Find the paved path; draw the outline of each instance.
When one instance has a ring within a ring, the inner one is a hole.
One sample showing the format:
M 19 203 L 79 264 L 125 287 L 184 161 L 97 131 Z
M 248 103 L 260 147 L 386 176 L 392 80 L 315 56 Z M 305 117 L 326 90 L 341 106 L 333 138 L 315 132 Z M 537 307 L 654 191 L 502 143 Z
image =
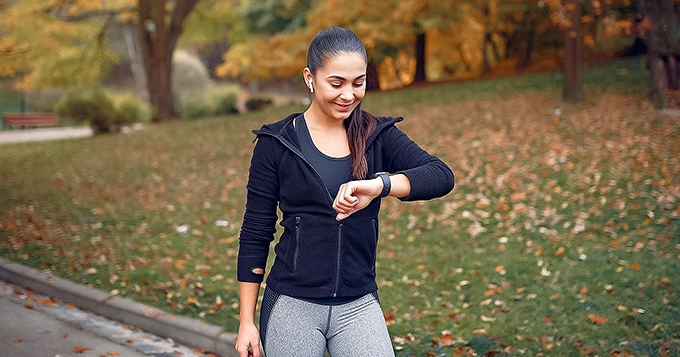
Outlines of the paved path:
M 0 356 L 17 357 L 118 356 L 141 357 L 145 356 L 168 357 L 173 356 L 196 357 L 208 356 L 201 352 L 176 343 L 170 339 L 165 339 L 78 308 L 54 298 L 48 297 L 0 280 L 0 345 Z
M 47 315 L 91 334 L 85 340 L 92 340 L 93 346 L 81 345 L 94 348 L 98 336 L 108 339 L 118 345 L 131 347 L 145 354 L 160 357 L 178 356 L 199 357 L 205 356 L 201 351 L 208 351 L 226 357 L 238 356 L 234 348 L 236 334 L 225 332 L 222 327 L 209 324 L 201 320 L 176 315 L 129 299 L 111 295 L 106 292 L 54 276 L 48 271 L 36 270 L 0 257 L 0 305 L 15 303 L 19 305 L 0 308 L 0 357 L 9 356 L 43 356 L 52 357 L 56 355 L 34 354 L 29 351 L 24 354 L 4 354 L 3 346 L 11 343 L 13 347 L 22 347 L 24 340 L 27 347 L 42 348 L 37 340 L 11 333 L 21 330 L 15 327 L 36 319 L 35 325 L 28 325 L 23 332 L 35 331 L 33 335 L 39 332 L 42 325 L 39 321 Z M 61 336 L 68 332 L 60 332 L 59 324 L 44 330 L 48 336 Z M 20 313 L 31 313 L 36 310 L 46 314 L 36 317 L 21 317 Z M 57 354 L 61 356 L 72 356 L 75 346 L 71 343 L 64 347 L 72 353 Z M 5 317 L 5 310 L 15 316 L 10 319 Z M 194 347 L 200 349 L 190 349 L 181 345 Z M 99 356 L 108 354 L 92 354 Z M 72 341 L 60 341 L 68 343 Z
M 22 142 L 41 141 L 89 137 L 93 135 L 92 129 L 88 127 L 72 127 L 70 128 L 51 128 L 29 129 L 17 129 L 0 131 L 0 144 L 18 143 Z

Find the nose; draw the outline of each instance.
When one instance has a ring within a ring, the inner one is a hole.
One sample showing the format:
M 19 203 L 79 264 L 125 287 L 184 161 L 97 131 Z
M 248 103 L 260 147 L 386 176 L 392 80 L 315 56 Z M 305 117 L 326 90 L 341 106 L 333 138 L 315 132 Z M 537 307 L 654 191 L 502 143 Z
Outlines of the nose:
M 351 86 L 345 86 L 341 92 L 340 97 L 340 99 L 347 101 L 351 101 L 352 100 L 354 96 Z

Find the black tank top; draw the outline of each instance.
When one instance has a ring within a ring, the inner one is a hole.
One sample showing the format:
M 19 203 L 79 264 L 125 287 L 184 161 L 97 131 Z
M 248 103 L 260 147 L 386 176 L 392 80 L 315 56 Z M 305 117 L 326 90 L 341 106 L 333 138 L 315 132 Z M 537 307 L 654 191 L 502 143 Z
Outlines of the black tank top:
M 351 164 L 349 155 L 338 158 L 329 156 L 324 154 L 314 145 L 303 115 L 296 117 L 296 131 L 301 150 L 305 158 L 320 175 L 332 198 L 336 196 L 340 186 L 350 180 L 351 174 Z

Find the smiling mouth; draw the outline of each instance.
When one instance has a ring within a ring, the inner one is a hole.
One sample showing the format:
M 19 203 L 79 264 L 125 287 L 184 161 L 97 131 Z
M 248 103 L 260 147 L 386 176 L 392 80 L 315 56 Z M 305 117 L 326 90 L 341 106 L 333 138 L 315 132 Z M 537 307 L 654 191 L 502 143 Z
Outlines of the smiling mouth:
M 341 110 L 348 110 L 350 108 L 353 103 L 345 104 L 333 103 Z

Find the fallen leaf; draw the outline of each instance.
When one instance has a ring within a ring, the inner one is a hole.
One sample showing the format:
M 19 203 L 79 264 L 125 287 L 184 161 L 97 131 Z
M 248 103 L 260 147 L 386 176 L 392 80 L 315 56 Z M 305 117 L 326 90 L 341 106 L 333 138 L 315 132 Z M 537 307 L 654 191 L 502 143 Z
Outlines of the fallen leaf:
M 117 356 L 121 355 L 117 352 L 115 351 L 114 351 L 107 352 L 107 355 L 112 356 Z
M 81 354 L 91 349 L 92 348 L 88 347 L 78 345 L 74 347 L 73 351 L 77 354 Z
M 638 262 L 634 262 L 631 266 L 631 269 L 635 270 L 637 270 L 635 271 L 640 270 L 640 266 Z
M 606 318 L 602 316 L 598 316 L 594 314 L 589 314 L 588 317 L 591 321 L 593 323 L 597 325 L 597 324 L 601 324 L 607 322 L 607 320 Z
M 57 304 L 53 301 L 51 299 L 45 298 L 46 299 L 41 299 L 36 302 L 38 303 L 45 306 L 55 307 L 59 305 Z
M 14 342 L 15 344 L 19 344 L 20 343 L 24 341 L 21 339 L 15 339 Z

